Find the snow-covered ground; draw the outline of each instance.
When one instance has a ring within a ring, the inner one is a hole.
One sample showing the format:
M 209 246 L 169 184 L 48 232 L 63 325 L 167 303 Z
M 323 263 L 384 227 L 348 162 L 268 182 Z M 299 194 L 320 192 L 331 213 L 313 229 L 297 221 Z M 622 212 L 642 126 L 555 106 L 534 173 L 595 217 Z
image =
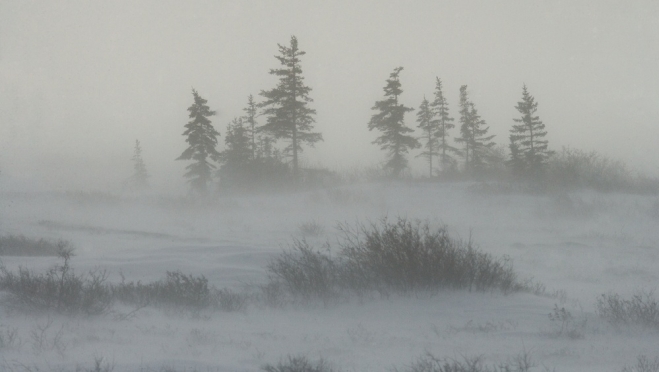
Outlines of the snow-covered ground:
M 429 221 L 431 225 L 447 225 L 453 236 L 474 241 L 482 250 L 497 256 L 510 255 L 520 276 L 546 285 L 546 295 L 454 292 L 356 300 L 324 306 L 320 304 L 275 308 L 251 306 L 243 312 L 212 312 L 199 316 L 144 307 L 127 320 L 111 316 L 70 318 L 53 315 L 21 314 L 2 306 L 0 332 L 16 331 L 19 342 L 0 349 L 0 370 L 54 371 L 90 368 L 100 358 L 114 366 L 114 371 L 257 371 L 266 363 L 274 364 L 288 355 L 304 355 L 315 361 L 321 357 L 343 371 L 386 371 L 396 367 L 402 370 L 427 351 L 438 357 L 457 358 L 482 356 L 487 364 L 501 363 L 521 353 L 528 353 L 537 364 L 536 371 L 617 371 L 635 362 L 637 355 L 659 356 L 659 331 L 614 328 L 598 317 L 594 309 L 598 295 L 615 292 L 626 298 L 639 290 L 652 291 L 659 282 L 659 197 L 582 192 L 539 195 L 474 192 L 471 184 L 400 183 L 396 184 L 367 184 L 297 193 L 223 197 L 215 205 L 187 206 L 183 199 L 167 197 L 120 198 L 79 193 L 0 193 L 0 233 L 71 240 L 76 248 L 72 264 L 78 274 L 94 268 L 107 269 L 111 281 L 130 280 L 148 282 L 163 278 L 167 270 L 205 276 L 216 287 L 242 288 L 267 281 L 267 261 L 302 233 L 301 225 L 312 222 L 324 228 L 322 234 L 307 239 L 319 247 L 327 241 L 335 247 L 339 236 L 334 226 L 398 216 Z M 1 257 L 8 270 L 22 266 L 41 271 L 59 262 L 55 257 Z M 574 318 L 574 326 L 583 337 L 571 338 L 558 332 L 560 325 L 548 318 L 556 306 L 566 308 Z

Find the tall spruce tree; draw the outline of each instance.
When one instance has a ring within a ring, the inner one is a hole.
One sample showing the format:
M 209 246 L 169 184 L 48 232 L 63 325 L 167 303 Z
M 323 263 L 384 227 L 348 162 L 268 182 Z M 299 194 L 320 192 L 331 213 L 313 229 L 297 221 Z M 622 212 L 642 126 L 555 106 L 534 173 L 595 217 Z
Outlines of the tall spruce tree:
M 224 164 L 228 164 L 232 167 L 237 168 L 246 166 L 250 161 L 252 156 L 251 143 L 251 139 L 249 131 L 244 125 L 244 122 L 242 118 L 234 118 L 230 124 L 227 127 L 225 135 L 225 150 L 220 153 L 220 159 Z
M 492 157 L 492 150 L 496 144 L 492 140 L 496 135 L 488 135 L 489 128 L 486 123 L 480 116 L 477 111 L 473 102 L 470 102 L 471 133 L 470 138 L 472 142 L 471 146 L 472 150 L 471 164 L 470 169 L 477 172 L 482 170 L 489 164 Z
M 422 144 L 423 150 L 417 157 L 424 157 L 428 160 L 429 170 L 429 177 L 433 177 L 433 170 L 432 161 L 435 156 L 439 155 L 438 150 L 439 141 L 437 135 L 438 131 L 435 125 L 438 121 L 433 120 L 433 114 L 428 101 L 425 96 L 417 112 L 417 118 L 418 128 L 422 129 L 423 134 L 422 138 L 424 143 Z
M 460 126 L 461 137 L 456 139 L 456 141 L 464 144 L 465 171 L 470 172 L 477 172 L 482 170 L 488 162 L 490 154 L 495 143 L 491 141 L 495 136 L 493 135 L 487 135 L 489 128 L 486 123 L 480 116 L 473 103 L 468 98 L 467 86 L 463 85 L 460 89 L 460 118 L 461 128 Z
M 390 170 L 392 176 L 397 177 L 403 169 L 407 167 L 407 160 L 405 155 L 411 149 L 420 147 L 420 144 L 416 138 L 406 133 L 414 132 L 404 124 L 404 116 L 406 112 L 413 111 L 413 108 L 406 107 L 398 102 L 398 98 L 402 93 L 401 84 L 399 80 L 399 75 L 404 67 L 397 67 L 391 74 L 384 87 L 385 99 L 376 102 L 372 109 L 379 111 L 372 115 L 371 119 L 368 125 L 369 130 L 377 129 L 383 134 L 372 143 L 379 145 L 381 149 L 388 152 L 388 160 L 384 167 Z
M 460 89 L 460 97 L 459 102 L 460 112 L 459 110 L 460 116 L 459 120 L 460 124 L 460 132 L 461 136 L 456 138 L 455 141 L 463 144 L 463 149 L 462 153 L 464 158 L 465 170 L 467 172 L 470 165 L 471 145 L 472 144 L 470 127 L 471 123 L 470 114 L 470 103 L 468 99 L 467 85 L 462 85 Z
M 547 135 L 544 124 L 535 114 L 537 110 L 537 103 L 524 84 L 523 86 L 522 99 L 515 108 L 520 112 L 522 118 L 516 118 L 512 119 L 518 124 L 512 126 L 510 133 L 511 164 L 514 164 L 514 170 L 525 174 L 536 175 L 543 170 L 547 160 L 553 152 L 548 150 L 548 141 L 543 138 Z
M 246 114 L 243 118 L 246 123 L 248 127 L 247 128 L 249 132 L 250 141 L 250 145 L 252 152 L 252 160 L 256 159 L 257 155 L 257 146 L 256 139 L 258 127 L 258 124 L 256 120 L 257 114 L 258 112 L 256 103 L 255 103 L 252 95 L 250 94 L 248 97 L 248 101 L 247 105 L 243 110 Z
M 298 172 L 298 153 L 302 151 L 302 142 L 312 146 L 323 139 L 321 133 L 312 132 L 316 110 L 309 108 L 307 104 L 314 101 L 308 96 L 312 88 L 305 85 L 299 58 L 307 53 L 298 49 L 298 42 L 296 37 L 292 35 L 289 46 L 278 45 L 280 54 L 277 58 L 281 64 L 281 68 L 270 70 L 270 74 L 278 76 L 280 80 L 274 89 L 259 93 L 266 99 L 259 105 L 263 108 L 263 114 L 267 116 L 267 122 L 260 129 L 272 135 L 277 139 L 284 139 L 291 142 L 284 150 L 286 155 L 292 156 L 293 175 L 297 178 Z
M 449 136 L 448 131 L 456 126 L 453 123 L 454 119 L 449 114 L 448 103 L 443 93 L 442 82 L 440 78 L 436 76 L 436 85 L 434 94 L 435 98 L 430 104 L 434 116 L 432 125 L 436 128 L 436 135 L 438 139 L 440 162 L 442 171 L 444 171 L 455 168 L 456 162 L 451 154 L 459 154 L 460 152 L 457 148 L 450 145 L 448 140 Z
M 216 168 L 212 161 L 217 161 L 220 154 L 216 151 L 217 138 L 220 134 L 215 130 L 210 121 L 209 117 L 217 114 L 206 105 L 207 101 L 200 96 L 193 88 L 194 103 L 188 108 L 190 121 L 185 126 L 184 136 L 187 136 L 186 141 L 189 146 L 176 160 L 191 160 L 195 161 L 186 167 L 187 171 L 184 176 L 189 179 L 192 190 L 202 196 L 208 195 L 208 186 L 212 179 L 212 170 Z
M 133 163 L 134 172 L 129 181 L 132 188 L 136 190 L 142 190 L 148 188 L 149 185 L 148 182 L 149 175 L 145 164 L 143 160 L 142 154 L 142 150 L 141 145 L 139 140 L 136 140 L 135 143 L 133 155 L 131 159 Z

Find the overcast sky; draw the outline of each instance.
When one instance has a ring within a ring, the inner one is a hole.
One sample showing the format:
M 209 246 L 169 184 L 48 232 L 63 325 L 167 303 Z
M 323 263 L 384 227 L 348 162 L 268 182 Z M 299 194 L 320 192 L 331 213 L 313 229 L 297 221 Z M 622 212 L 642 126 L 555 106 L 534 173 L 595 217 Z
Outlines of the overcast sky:
M 659 2 L 655 1 L 228 1 L 0 1 L 0 177 L 18 182 L 38 182 L 48 187 L 116 190 L 132 172 L 131 153 L 136 139 L 141 141 L 145 161 L 156 187 L 173 190 L 183 187 L 184 161 L 174 161 L 187 146 L 182 135 L 194 87 L 218 114 L 213 119 L 223 149 L 226 124 L 241 114 L 249 96 L 274 87 L 277 79 L 267 73 L 278 66 L 276 44 L 288 44 L 294 34 L 305 52 L 301 65 L 317 111 L 316 128 L 326 140 L 303 154 L 305 163 L 339 169 L 379 164 L 385 155 L 371 142 L 379 135 L 366 129 L 374 102 L 382 98 L 384 82 L 395 67 L 401 66 L 402 102 L 417 109 L 424 96 L 432 97 L 436 75 L 442 79 L 453 117 L 457 118 L 459 86 L 468 85 L 471 98 L 499 144 L 506 145 L 524 82 L 539 104 L 538 113 L 547 126 L 550 147 L 558 151 L 564 146 L 600 152 L 656 175 L 659 169 Z M 416 128 L 415 113 L 407 115 L 407 124 Z

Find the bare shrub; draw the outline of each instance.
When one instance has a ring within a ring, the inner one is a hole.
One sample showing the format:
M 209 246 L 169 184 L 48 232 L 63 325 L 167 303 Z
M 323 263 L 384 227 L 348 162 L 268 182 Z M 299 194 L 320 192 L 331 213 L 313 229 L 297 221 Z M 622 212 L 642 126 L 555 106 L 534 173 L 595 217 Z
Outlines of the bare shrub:
M 144 284 L 140 282 L 123 282 L 113 287 L 113 293 L 116 298 L 124 303 L 136 305 L 147 305 L 170 306 L 195 310 L 199 310 L 207 308 L 215 302 L 207 280 L 203 275 L 198 277 L 191 275 L 186 275 L 179 271 L 168 271 L 164 280 L 160 280 L 152 283 Z
M 94 363 L 93 367 L 89 368 L 82 367 L 80 366 L 76 366 L 75 372 L 111 372 L 115 369 L 114 363 L 111 363 L 107 361 L 106 362 L 104 357 L 98 356 L 94 358 Z
M 208 281 L 204 276 L 196 277 L 192 275 L 186 275 L 178 271 L 171 272 L 169 270 L 164 281 L 154 283 L 153 287 L 155 288 L 157 294 L 156 298 L 160 301 L 173 304 L 198 308 L 202 308 L 211 304 L 211 293 L 208 285 Z
M 527 289 L 518 282 L 509 258 L 497 259 L 476 249 L 470 242 L 466 243 L 451 238 L 445 227 L 432 231 L 427 223 L 412 222 L 400 217 L 395 223 L 385 219 L 367 226 L 361 225 L 353 227 L 340 224 L 339 228 L 343 233 L 342 248 L 336 258 L 327 253 L 312 249 L 305 240 L 296 240 L 290 249 L 284 252 L 270 262 L 268 269 L 271 275 L 271 283 L 277 283 L 292 295 L 306 299 L 320 298 L 325 301 L 338 298 L 342 291 L 352 291 L 359 294 L 375 291 L 385 295 L 392 291 L 403 293 L 415 291 L 435 291 L 445 288 L 463 289 L 480 291 L 499 290 L 505 292 Z
M 565 188 L 587 188 L 605 192 L 616 191 L 624 191 L 642 193 L 659 193 L 659 181 L 642 175 L 638 175 L 633 172 L 623 163 L 606 157 L 596 152 L 586 152 L 581 150 L 569 148 L 563 148 L 562 152 L 558 153 L 550 159 L 549 163 L 547 180 L 550 186 Z
M 627 366 L 623 368 L 622 372 L 659 372 L 659 358 L 654 358 L 653 360 L 649 360 L 646 355 L 639 355 L 635 364 L 631 366 Z
M 211 309 L 223 311 L 242 311 L 248 306 L 249 294 L 236 292 L 227 288 L 218 290 L 209 285 L 207 278 L 203 276 L 186 275 L 179 271 L 168 271 L 164 279 L 152 283 L 128 282 L 124 280 L 120 283 L 112 286 L 112 291 L 115 298 L 125 304 L 136 306 L 136 310 L 120 317 L 132 316 L 135 311 L 147 306 L 154 306 L 184 310 L 199 311 L 206 309 Z
M 167 272 L 164 279 L 152 283 L 130 282 L 123 280 L 117 284 L 107 283 L 107 273 L 103 270 L 93 270 L 85 275 L 76 275 L 70 264 L 74 252 L 67 242 L 59 242 L 58 247 L 58 255 L 62 263 L 54 266 L 44 273 L 40 273 L 21 267 L 15 273 L 0 265 L 0 291 L 7 292 L 7 305 L 25 311 L 52 311 L 66 315 L 101 315 L 109 312 L 115 300 L 135 306 L 135 310 L 128 313 L 115 315 L 117 319 L 126 319 L 133 316 L 140 309 L 150 305 L 171 307 L 196 311 L 209 308 L 225 311 L 236 311 L 246 309 L 248 296 L 228 289 L 217 290 L 208 285 L 208 280 L 203 276 L 186 275 L 178 271 Z
M 315 297 L 326 300 L 338 295 L 339 264 L 328 254 L 313 250 L 305 240 L 295 240 L 290 250 L 284 252 L 270 262 L 267 267 L 272 276 L 274 281 L 280 281 L 290 293 L 308 299 Z
M 307 357 L 302 356 L 292 357 L 294 356 L 289 356 L 286 361 L 280 361 L 276 366 L 269 364 L 262 367 L 263 370 L 267 372 L 332 372 L 335 370 L 322 358 L 315 362 L 310 361 Z
M 51 328 L 53 323 L 53 319 L 49 319 L 44 323 L 37 323 L 32 329 L 30 333 L 30 338 L 33 350 L 36 355 L 41 354 L 42 352 L 54 350 L 63 355 L 67 346 L 63 339 L 64 328 L 63 325 L 56 331 L 51 332 Z
M 28 238 L 22 235 L 10 235 L 0 237 L 0 256 L 57 256 L 59 251 L 63 249 L 71 246 L 70 242 L 63 240 L 54 241 L 52 240 Z
M 14 327 L 6 327 L 0 326 L 0 351 L 4 349 L 17 348 L 21 346 L 21 340 L 18 334 L 18 329 Z
M 289 300 L 285 287 L 281 280 L 272 280 L 272 277 L 269 282 L 263 285 L 259 286 L 259 294 L 258 298 L 262 304 L 268 307 L 279 308 L 283 307 Z
M 75 274 L 69 263 L 72 256 L 72 249 L 62 246 L 58 254 L 63 261 L 61 265 L 54 266 L 45 273 L 37 273 L 21 267 L 17 273 L 11 272 L 4 267 L 0 267 L 0 289 L 8 292 L 9 304 L 22 310 L 33 311 L 53 311 L 68 315 L 97 315 L 107 313 L 112 303 L 112 294 L 105 282 L 107 277 L 105 271 L 91 271 L 85 276 Z
M 304 223 L 298 226 L 298 229 L 303 236 L 309 236 L 313 237 L 320 236 L 324 234 L 324 229 L 323 225 L 316 221 L 312 220 Z
M 232 312 L 235 311 L 244 311 L 247 307 L 248 296 L 245 294 L 236 292 L 232 290 L 224 288 L 215 292 L 216 302 L 216 308 L 222 311 Z
M 386 218 L 377 223 L 355 228 L 344 225 L 339 227 L 345 237 L 342 243 L 342 255 L 345 259 L 344 277 L 351 288 L 366 288 L 380 290 L 397 290 L 403 292 L 415 290 L 435 290 L 445 287 L 459 289 L 478 290 L 499 289 L 505 292 L 517 289 L 518 285 L 511 261 L 507 258 L 497 259 L 476 249 L 471 242 L 464 242 L 450 238 L 446 226 L 434 230 L 426 223 L 399 218 L 396 222 L 390 222 Z
M 570 312 L 563 307 L 559 308 L 556 304 L 552 312 L 548 316 L 554 326 L 553 335 L 560 337 L 566 337 L 570 339 L 583 339 L 585 336 L 586 318 L 580 321 L 575 318 Z
M 482 356 L 470 357 L 464 357 L 463 360 L 459 360 L 444 358 L 439 358 L 430 353 L 427 353 L 405 369 L 402 372 L 529 372 L 535 365 L 528 352 L 523 352 L 504 363 L 497 365 L 488 366 L 484 364 Z M 397 372 L 401 372 L 398 368 L 393 370 Z
M 597 309 L 598 315 L 615 325 L 637 325 L 659 329 L 659 305 L 654 295 L 653 291 L 648 292 L 640 291 L 628 299 L 621 298 L 618 294 L 602 294 L 597 300 Z

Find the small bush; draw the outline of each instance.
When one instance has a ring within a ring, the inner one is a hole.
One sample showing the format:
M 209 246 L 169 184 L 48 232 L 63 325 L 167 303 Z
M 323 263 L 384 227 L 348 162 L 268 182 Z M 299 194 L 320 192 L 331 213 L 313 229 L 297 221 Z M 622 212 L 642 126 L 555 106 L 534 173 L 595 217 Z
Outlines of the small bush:
M 570 311 L 566 310 L 564 306 L 560 308 L 556 304 L 552 312 L 548 316 L 554 327 L 553 332 L 555 336 L 566 337 L 572 339 L 581 339 L 585 337 L 586 318 L 581 321 L 576 320 Z
M 9 292 L 9 303 L 23 310 L 34 311 L 53 311 L 64 314 L 71 315 L 83 314 L 90 315 L 96 315 L 106 313 L 112 303 L 112 295 L 108 286 L 105 282 L 107 277 L 105 271 L 92 271 L 86 276 L 76 275 L 68 263 L 72 255 L 71 250 L 61 249 L 59 254 L 63 261 L 63 265 L 57 265 L 48 270 L 45 274 L 38 274 L 24 268 L 19 268 L 18 273 L 11 272 L 0 266 L 0 289 Z
M 199 277 L 195 277 L 191 275 L 185 275 L 179 271 L 171 272 L 167 271 L 165 281 L 154 283 L 153 287 L 155 288 L 157 294 L 156 298 L 165 303 L 201 308 L 207 307 L 212 301 L 207 279 L 203 275 Z
M 18 335 L 18 329 L 14 327 L 6 327 L 0 326 L 0 350 L 7 349 L 20 346 L 21 341 Z
M 69 263 L 73 252 L 67 248 L 61 248 L 59 254 L 64 263 L 51 268 L 45 273 L 37 273 L 21 267 L 17 272 L 12 272 L 0 265 L 0 291 L 6 291 L 9 305 L 21 310 L 34 311 L 52 311 L 67 315 L 100 315 L 109 312 L 114 302 L 118 300 L 125 304 L 133 305 L 140 309 L 147 306 L 171 307 L 196 311 L 209 308 L 225 311 L 236 311 L 246 309 L 248 296 L 227 289 L 217 290 L 209 286 L 208 281 L 204 276 L 185 275 L 179 271 L 168 272 L 163 280 L 145 284 L 139 282 L 122 282 L 118 284 L 107 283 L 107 273 L 101 270 L 91 271 L 86 275 L 76 275 Z M 133 314 L 132 312 L 118 318 L 124 318 Z
M 622 162 L 610 159 L 595 152 L 587 152 L 580 150 L 568 148 L 564 148 L 562 152 L 558 153 L 550 159 L 549 163 L 547 180 L 550 186 L 556 186 L 562 188 L 587 188 L 605 192 L 618 191 L 623 191 L 641 193 L 659 193 L 659 181 L 642 175 L 638 175 L 633 172 Z
M 235 292 L 229 289 L 223 289 L 216 292 L 216 308 L 222 311 L 232 312 L 235 311 L 242 311 L 246 309 L 248 297 L 244 294 Z
M 258 298 L 262 304 L 268 307 L 276 308 L 280 308 L 284 306 L 288 301 L 289 303 L 288 293 L 284 287 L 284 285 L 281 280 L 272 280 L 272 277 L 270 281 L 263 285 L 259 286 L 259 294 Z
M 106 362 L 104 357 L 94 357 L 94 363 L 93 367 L 89 368 L 85 368 L 80 366 L 76 366 L 76 372 L 112 372 L 114 369 L 114 364 L 107 361 Z
M 63 339 L 64 325 L 62 325 L 56 330 L 51 328 L 53 324 L 53 319 L 49 319 L 44 323 L 38 323 L 31 329 L 30 336 L 30 343 L 35 354 L 40 354 L 47 351 L 56 351 L 63 356 L 67 346 Z
M 324 228 L 321 224 L 316 221 L 310 221 L 299 225 L 298 229 L 303 236 L 309 236 L 313 237 L 320 236 L 324 233 Z
M 653 360 L 649 360 L 645 355 L 639 355 L 637 358 L 637 362 L 632 366 L 627 366 L 623 368 L 622 372 L 659 372 L 659 358 L 654 358 Z
M 472 244 L 452 239 L 444 227 L 433 231 L 427 223 L 413 222 L 401 218 L 394 222 L 383 219 L 380 223 L 354 228 L 344 225 L 339 227 L 344 236 L 338 256 L 334 258 L 327 253 L 315 251 L 304 240 L 295 242 L 291 250 L 285 251 L 268 265 L 272 281 L 281 283 L 290 294 L 308 299 L 314 297 L 328 299 L 337 297 L 342 290 L 350 290 L 359 293 L 375 291 L 385 294 L 394 291 L 403 293 L 422 290 L 435 291 L 444 288 L 479 290 L 497 289 L 505 292 L 523 289 L 523 285 L 518 283 L 509 258 L 497 259 L 474 248 Z
M 635 294 L 629 299 L 623 299 L 617 294 L 602 294 L 597 300 L 597 311 L 599 316 L 616 325 L 637 325 L 650 328 L 659 329 L 659 306 L 653 292 L 644 292 L 642 291 Z
M 316 362 L 311 362 L 308 358 L 301 356 L 295 357 L 289 356 L 287 361 L 283 362 L 281 361 L 275 366 L 268 364 L 262 367 L 263 370 L 267 372 L 332 372 L 335 370 L 329 366 L 328 363 L 321 359 Z
M 306 241 L 302 240 L 296 240 L 293 245 L 291 250 L 283 252 L 281 255 L 271 261 L 268 266 L 268 270 L 275 277 L 272 279 L 281 281 L 289 292 L 293 294 L 304 298 L 319 297 L 324 299 L 328 299 L 337 295 L 339 280 L 339 264 L 331 257 L 327 254 L 312 250 Z
M 54 241 L 43 239 L 28 238 L 22 235 L 10 235 L 6 236 L 0 237 L 0 256 L 57 256 L 59 251 L 70 247 L 70 242 L 64 240 Z
M 169 306 L 199 310 L 206 308 L 215 303 L 211 290 L 208 285 L 208 281 L 204 276 L 196 277 L 192 275 L 186 275 L 178 271 L 172 272 L 168 271 L 164 280 L 157 281 L 152 283 L 144 284 L 140 282 L 123 282 L 113 287 L 114 296 L 123 303 L 141 306 L 148 305 Z
M 406 292 L 414 290 L 435 290 L 445 287 L 458 289 L 479 290 L 498 289 L 510 292 L 518 287 L 510 259 L 495 259 L 491 255 L 479 251 L 470 242 L 466 243 L 450 238 L 446 226 L 432 231 L 428 223 L 412 222 L 400 217 L 396 222 L 390 222 L 386 219 L 381 220 L 379 224 L 372 223 L 367 227 L 361 226 L 356 229 L 343 225 L 339 227 L 344 234 L 344 240 L 342 244 L 342 254 L 346 262 L 344 277 L 348 279 L 350 287 L 363 287 L 375 289 L 390 289 Z
M 484 365 L 482 357 L 464 357 L 462 361 L 458 360 L 437 358 L 433 354 L 428 353 L 420 358 L 402 372 L 529 372 L 535 365 L 529 354 L 525 352 L 516 356 L 505 363 L 490 366 Z M 393 370 L 399 372 L 398 368 Z

